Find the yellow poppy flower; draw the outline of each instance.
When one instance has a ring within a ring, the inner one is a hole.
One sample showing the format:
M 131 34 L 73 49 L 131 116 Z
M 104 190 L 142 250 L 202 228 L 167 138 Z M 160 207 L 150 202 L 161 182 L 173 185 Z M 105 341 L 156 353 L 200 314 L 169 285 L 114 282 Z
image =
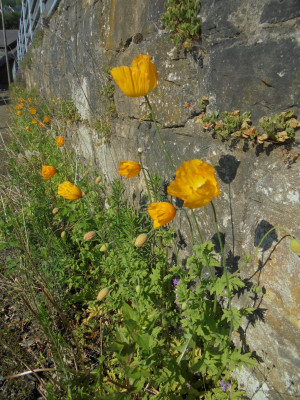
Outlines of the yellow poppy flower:
M 50 121 L 50 117 L 48 116 L 44 116 L 43 121 L 45 123 L 49 123 Z
M 139 55 L 134 58 L 130 67 L 124 66 L 113 68 L 110 72 L 113 78 L 119 87 L 127 96 L 132 97 L 146 96 L 149 92 L 155 88 L 157 84 L 157 74 L 155 65 L 152 62 L 149 55 Z
M 17 111 L 17 115 L 20 116 L 22 115 L 22 112 L 21 111 Z
M 29 109 L 29 113 L 32 115 L 35 115 L 37 111 L 36 110 L 34 107 L 30 107 Z
M 37 122 L 38 122 L 36 118 L 33 118 L 31 122 L 33 124 L 37 124 Z
M 82 197 L 83 196 L 83 192 L 79 188 L 68 181 L 65 181 L 65 182 L 59 185 L 58 188 L 58 194 L 63 197 L 69 200 L 76 200 Z
M 168 223 L 173 220 L 176 214 L 176 209 L 171 203 L 165 202 L 158 202 L 156 203 L 151 203 L 148 207 L 148 212 L 150 216 L 153 220 L 154 221 L 153 228 L 155 229 Z
M 215 175 L 215 171 L 213 167 L 207 163 L 198 159 L 194 159 L 183 163 L 176 171 L 175 180 L 171 182 L 167 189 L 167 193 L 172 196 L 178 197 L 184 201 L 184 206 L 191 209 L 203 207 L 211 201 L 215 197 L 219 196 L 220 192 Z
M 28 131 L 31 129 L 29 128 L 31 127 L 27 126 L 24 128 Z
M 127 180 L 128 179 L 134 177 L 138 175 L 141 169 L 141 165 L 136 162 L 132 161 L 121 161 L 120 164 L 118 172 L 121 176 L 125 176 Z
M 42 175 L 44 179 L 48 179 L 52 177 L 56 174 L 57 171 L 55 167 L 51 166 L 48 166 L 42 165 Z
M 64 144 L 64 138 L 60 136 L 59 136 L 55 139 L 56 141 L 58 147 L 65 145 Z

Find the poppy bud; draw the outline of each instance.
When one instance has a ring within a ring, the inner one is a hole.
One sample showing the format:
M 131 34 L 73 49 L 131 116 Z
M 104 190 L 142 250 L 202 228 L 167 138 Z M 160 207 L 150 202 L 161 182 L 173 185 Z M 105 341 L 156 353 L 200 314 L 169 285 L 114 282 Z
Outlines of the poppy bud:
M 293 252 L 297 255 L 300 256 L 300 241 L 296 240 L 297 239 L 292 239 L 290 243 L 290 247 Z
M 100 249 L 100 252 L 104 252 L 105 253 L 106 252 L 108 248 L 107 244 L 103 244 Z
M 52 211 L 53 216 L 54 215 L 57 215 L 59 211 L 59 209 L 58 208 L 54 208 Z
M 61 232 L 61 236 L 62 240 L 66 235 L 66 232 L 64 231 Z
M 138 153 L 141 154 L 143 153 L 143 150 L 140 146 L 137 150 Z
M 109 289 L 108 288 L 104 288 L 101 290 L 100 291 L 97 296 L 97 300 L 100 301 L 104 299 L 107 295 L 109 293 Z
M 95 183 L 98 184 L 101 182 L 101 177 L 99 176 L 95 179 Z
M 135 242 L 135 247 L 139 247 L 144 246 L 142 245 L 146 242 L 147 238 L 147 234 L 145 233 L 140 234 L 136 239 Z
M 136 293 L 139 294 L 141 290 L 140 285 L 137 285 L 136 288 Z
M 84 241 L 89 241 L 95 238 L 96 234 L 94 231 L 90 231 L 86 233 L 83 238 Z

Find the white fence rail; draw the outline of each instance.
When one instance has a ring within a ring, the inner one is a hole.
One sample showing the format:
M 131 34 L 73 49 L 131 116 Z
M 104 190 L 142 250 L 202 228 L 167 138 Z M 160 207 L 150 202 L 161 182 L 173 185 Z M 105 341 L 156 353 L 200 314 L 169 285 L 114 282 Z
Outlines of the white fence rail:
M 60 1 L 61 0 L 22 0 L 22 6 L 18 37 L 17 48 L 17 57 L 19 61 L 23 59 L 28 50 L 28 48 L 33 39 L 35 31 L 39 28 L 43 28 L 44 22 L 43 20 L 50 17 L 56 9 Z

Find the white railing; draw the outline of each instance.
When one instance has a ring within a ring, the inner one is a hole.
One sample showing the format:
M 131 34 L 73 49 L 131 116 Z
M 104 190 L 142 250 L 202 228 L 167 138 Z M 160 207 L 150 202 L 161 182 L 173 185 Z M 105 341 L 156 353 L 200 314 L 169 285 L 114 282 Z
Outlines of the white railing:
M 53 13 L 56 9 L 60 1 L 61 0 L 22 0 L 22 6 L 18 37 L 17 48 L 17 55 L 18 61 L 22 60 L 27 52 L 28 48 L 34 37 L 34 33 L 38 28 L 42 29 L 44 25 L 44 18 L 50 18 Z

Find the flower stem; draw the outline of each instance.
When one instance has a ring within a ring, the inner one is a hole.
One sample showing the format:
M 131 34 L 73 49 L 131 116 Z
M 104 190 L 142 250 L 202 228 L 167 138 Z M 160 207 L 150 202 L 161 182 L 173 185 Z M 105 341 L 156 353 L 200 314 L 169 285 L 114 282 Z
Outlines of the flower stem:
M 251 262 L 253 258 L 257 255 L 258 252 L 260 247 L 269 234 L 273 231 L 277 229 L 280 229 L 284 231 L 289 236 L 293 238 L 293 236 L 290 232 L 289 230 L 284 227 L 280 226 L 276 226 L 274 227 L 273 227 L 269 230 L 267 232 L 263 237 L 259 243 L 256 247 L 256 249 L 252 256 L 248 259 L 244 261 L 243 265 L 235 271 L 232 275 L 232 276 L 236 276 L 239 272 L 241 272 L 244 267 L 249 263 Z
M 145 96 L 146 101 L 150 110 L 152 118 L 156 131 L 158 137 L 161 145 L 168 159 L 170 165 L 175 172 L 175 167 L 173 163 L 166 147 L 161 135 L 160 131 L 158 127 L 154 113 L 151 105 L 147 96 Z
M 221 252 L 222 262 L 223 269 L 226 281 L 227 290 L 228 306 L 228 307 L 230 311 L 232 310 L 231 301 L 231 292 L 229 282 L 229 278 L 227 269 L 223 245 L 218 226 L 216 211 L 213 203 L 211 200 L 211 204 L 213 211 L 214 220 L 216 228 L 219 243 Z M 232 330 L 233 330 L 232 315 L 231 316 L 230 323 L 230 327 L 228 337 L 229 341 L 231 340 Z

